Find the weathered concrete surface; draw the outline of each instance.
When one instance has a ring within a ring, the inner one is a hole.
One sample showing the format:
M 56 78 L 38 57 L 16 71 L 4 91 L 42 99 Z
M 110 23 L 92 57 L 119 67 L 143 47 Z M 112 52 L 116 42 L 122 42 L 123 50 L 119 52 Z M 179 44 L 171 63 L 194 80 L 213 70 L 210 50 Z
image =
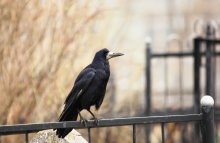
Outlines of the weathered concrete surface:
M 87 143 L 87 141 L 82 137 L 80 133 L 79 134 L 76 130 L 72 130 L 64 139 L 60 138 L 57 137 L 55 131 L 51 130 L 44 130 L 39 132 L 31 139 L 30 143 Z

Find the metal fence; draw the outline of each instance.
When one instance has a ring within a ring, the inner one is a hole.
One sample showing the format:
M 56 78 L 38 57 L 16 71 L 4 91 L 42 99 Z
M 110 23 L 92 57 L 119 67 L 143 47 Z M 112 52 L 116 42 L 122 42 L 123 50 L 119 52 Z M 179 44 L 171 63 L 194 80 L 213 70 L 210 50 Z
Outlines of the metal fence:
M 30 133 L 48 129 L 66 128 L 83 129 L 87 129 L 88 131 L 88 142 L 90 143 L 92 142 L 91 137 L 91 128 L 109 127 L 116 126 L 131 126 L 132 130 L 133 130 L 132 137 L 133 143 L 136 143 L 136 125 L 142 124 L 142 125 L 159 123 L 161 126 L 161 142 L 164 143 L 166 138 L 165 128 L 164 124 L 172 122 L 178 123 L 176 122 L 195 122 L 200 123 L 202 138 L 203 143 L 214 143 L 214 114 L 212 106 L 208 106 L 204 105 L 203 107 L 202 105 L 202 113 L 198 114 L 178 115 L 159 116 L 139 117 L 121 118 L 107 119 L 103 119 L 99 120 L 99 124 L 97 126 L 94 121 L 90 120 L 88 122 L 86 128 L 83 123 L 75 121 L 59 122 L 48 123 L 36 124 L 28 124 L 8 125 L 0 126 L 0 135 L 22 134 L 24 134 L 26 143 L 30 142 L 29 141 L 28 134 Z
M 179 52 L 170 52 L 156 53 L 152 51 L 152 47 L 151 43 L 147 43 L 146 48 L 146 106 L 145 115 L 152 115 L 175 114 L 185 114 L 200 113 L 200 101 L 201 95 L 210 95 L 217 101 L 218 97 L 216 93 L 216 83 L 219 82 L 218 78 L 217 66 L 219 61 L 216 61 L 217 57 L 220 57 L 220 53 L 217 49 L 220 44 L 220 39 L 215 38 L 215 32 L 211 29 L 211 25 L 207 24 L 206 37 L 201 37 L 197 36 L 192 39 L 193 46 L 191 51 L 183 51 L 182 43 L 181 39 L 175 39 L 179 46 Z M 192 91 L 189 96 L 192 97 L 192 102 L 190 107 L 182 107 L 183 105 L 176 109 L 173 109 L 168 107 L 164 107 L 160 110 L 154 108 L 153 98 L 158 97 L 152 94 L 154 78 L 153 71 L 154 67 L 153 62 L 155 60 L 159 60 L 164 62 L 164 75 L 163 73 L 164 80 L 163 80 L 165 88 L 163 94 L 164 98 L 164 106 L 168 105 L 167 101 L 171 93 L 170 92 L 168 78 L 170 76 L 168 72 L 169 69 L 168 64 L 168 59 L 174 59 L 178 62 L 178 66 L 172 66 L 171 69 L 180 68 L 176 71 L 179 71 L 177 86 L 179 92 L 174 95 L 179 97 L 179 104 L 185 101 L 184 98 L 183 79 L 188 75 L 184 72 L 183 61 L 189 57 L 192 62 L 190 68 L 186 67 L 192 72 L 192 79 L 188 78 L 192 83 Z M 218 132 L 217 124 L 220 120 L 220 108 L 219 104 L 215 104 L 215 112 L 216 128 Z M 199 125 L 196 123 L 193 131 L 197 139 L 196 143 L 199 142 Z M 151 142 L 150 139 L 151 128 L 150 127 L 146 130 L 147 142 Z
M 184 124 L 193 122 L 195 126 L 192 126 L 194 138 L 194 142 L 215 143 L 214 136 L 215 136 L 214 129 L 214 113 L 215 115 L 216 126 L 220 120 L 220 109 L 217 103 L 214 107 L 215 108 L 203 106 L 201 111 L 200 105 L 200 101 L 201 95 L 207 94 L 210 95 L 217 101 L 217 95 L 215 91 L 216 83 L 216 74 L 217 76 L 216 68 L 217 62 L 216 57 L 220 56 L 220 51 L 215 50 L 219 44 L 220 46 L 220 40 L 215 38 L 211 37 L 207 34 L 207 38 L 195 37 L 193 40 L 193 47 L 192 51 L 182 51 L 181 47 L 179 52 L 154 53 L 151 48 L 151 44 L 147 44 L 146 67 L 146 108 L 144 117 L 119 118 L 109 119 L 100 119 L 98 126 L 92 121 L 88 121 L 86 128 L 82 123 L 73 121 L 65 122 L 59 122 L 36 124 L 8 125 L 0 126 L 0 135 L 24 134 L 24 138 L 27 143 L 29 140 L 29 133 L 36 132 L 41 130 L 50 129 L 63 128 L 86 129 L 88 130 L 88 141 L 92 143 L 91 134 L 91 129 L 94 128 L 106 127 L 121 126 L 131 126 L 132 130 L 132 139 L 134 143 L 137 141 L 136 135 L 137 135 L 136 129 L 137 125 L 150 125 L 150 126 L 146 127 L 146 142 L 150 143 L 151 139 L 150 135 L 152 131 L 151 125 L 158 124 L 160 124 L 161 132 L 161 142 L 164 143 L 166 140 L 168 134 L 166 130 L 166 124 L 171 123 L 175 123 L 184 122 Z M 183 101 L 184 96 L 183 81 L 183 59 L 187 58 L 191 58 L 193 62 L 192 67 L 193 78 L 191 79 L 193 83 L 192 96 L 193 102 L 191 107 L 187 108 L 179 108 L 175 110 L 167 108 L 163 108 L 163 110 L 155 110 L 153 107 L 152 99 L 155 96 L 152 93 L 153 83 L 152 85 L 153 80 L 152 71 L 153 67 L 152 61 L 156 59 L 161 59 L 165 61 L 164 70 L 165 73 L 164 80 L 166 86 L 164 96 L 165 96 L 164 105 L 167 105 L 166 100 L 169 96 L 170 92 L 168 88 L 168 75 L 167 59 L 171 58 L 177 58 L 179 62 L 179 100 Z M 204 77 L 205 87 L 201 88 L 202 80 L 201 82 L 201 77 Z M 201 75 L 201 69 L 202 65 L 205 70 L 205 75 Z M 205 65 L 204 67 L 201 61 L 205 61 Z M 205 91 L 201 90 L 205 89 Z M 215 109 L 215 113 L 213 111 Z
M 146 88 L 146 101 L 147 105 L 146 110 L 146 114 L 149 115 L 154 114 L 151 109 L 152 103 L 152 95 L 151 90 L 152 82 L 151 84 L 152 77 L 151 70 L 152 70 L 151 66 L 152 62 L 153 59 L 158 58 L 181 58 L 192 57 L 194 60 L 193 68 L 194 77 L 193 82 L 194 80 L 194 90 L 193 88 L 194 95 L 193 93 L 194 99 L 194 106 L 190 111 L 190 112 L 199 113 L 200 102 L 199 102 L 201 95 L 201 68 L 200 70 L 201 64 L 201 57 L 205 57 L 207 61 L 206 66 L 206 89 L 205 94 L 210 95 L 215 99 L 214 84 L 212 80 L 217 76 L 213 74 L 213 64 L 211 58 L 214 57 L 220 56 L 220 51 L 214 51 L 214 49 L 210 49 L 208 46 L 206 52 L 201 52 L 201 43 L 205 43 L 210 46 L 214 46 L 218 44 L 220 45 L 220 40 L 216 39 L 209 39 L 197 37 L 193 40 L 194 42 L 194 51 L 188 52 L 178 52 L 158 53 L 152 53 L 151 49 L 148 44 L 147 49 L 147 56 L 146 81 L 147 81 Z M 188 111 L 189 113 L 188 109 L 184 110 L 187 112 Z M 181 93 L 180 96 L 184 96 Z M 182 113 L 182 110 L 178 112 Z

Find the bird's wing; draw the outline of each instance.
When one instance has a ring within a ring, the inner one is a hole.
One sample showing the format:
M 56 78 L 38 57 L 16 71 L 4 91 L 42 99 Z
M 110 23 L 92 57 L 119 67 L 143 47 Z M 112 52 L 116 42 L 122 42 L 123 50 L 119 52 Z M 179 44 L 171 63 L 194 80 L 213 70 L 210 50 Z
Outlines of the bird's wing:
M 79 75 L 76 80 L 74 85 L 71 91 L 67 97 L 65 101 L 65 104 L 64 109 L 61 114 L 59 118 L 59 120 L 67 120 L 62 118 L 65 118 L 65 115 L 67 115 L 70 109 L 71 111 L 73 107 L 74 109 L 74 106 L 79 96 L 83 94 L 87 89 L 90 84 L 94 78 L 96 71 L 95 69 L 91 68 L 85 68 Z
M 74 85 L 71 91 L 65 101 L 66 106 L 68 104 L 73 104 L 71 103 L 75 102 L 75 98 L 76 99 L 87 90 L 88 87 L 94 78 L 96 71 L 95 69 L 91 68 L 85 68 L 79 75 L 76 80 Z

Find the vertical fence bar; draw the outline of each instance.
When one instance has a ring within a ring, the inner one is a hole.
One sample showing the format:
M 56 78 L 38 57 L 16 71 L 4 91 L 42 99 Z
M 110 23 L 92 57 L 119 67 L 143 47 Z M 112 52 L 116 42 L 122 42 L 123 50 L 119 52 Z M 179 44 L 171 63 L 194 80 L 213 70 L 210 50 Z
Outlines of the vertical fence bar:
M 91 128 L 88 128 L 88 142 L 91 143 Z
M 150 41 L 146 41 L 146 71 L 145 69 L 146 73 L 146 83 L 145 89 L 146 103 L 145 101 L 146 105 L 145 113 L 147 116 L 151 115 L 151 61 L 152 57 Z M 146 139 L 145 139 L 147 143 L 148 143 L 152 142 L 150 140 L 150 135 L 151 125 L 149 125 L 145 127 L 145 129 Z
M 200 47 L 200 42 L 199 38 L 195 38 L 194 41 L 194 54 L 193 52 L 194 60 L 194 92 L 193 90 L 194 94 L 194 113 L 200 113 L 200 66 L 201 62 Z M 199 141 L 199 124 L 197 123 L 195 123 L 194 135 L 195 137 L 195 143 L 198 143 Z
M 151 50 L 150 43 L 147 43 L 146 56 L 146 65 L 147 63 L 146 68 L 146 92 L 145 90 L 146 94 L 146 115 L 148 115 L 148 117 L 151 113 Z
M 168 60 L 166 57 L 164 60 L 165 64 L 164 62 L 164 76 L 165 80 L 164 78 L 165 89 L 165 93 L 164 106 L 163 104 L 165 111 L 166 114 L 167 112 L 167 103 L 169 99 L 169 81 L 168 66 Z
M 217 92 L 216 88 L 217 82 L 218 81 L 217 78 L 218 77 L 217 74 L 217 66 L 216 64 L 217 56 L 215 56 L 217 44 L 215 43 L 213 43 L 213 55 L 212 59 L 213 57 L 212 63 L 213 61 L 212 65 L 212 69 L 213 67 L 212 72 L 212 79 L 213 77 L 212 83 L 213 87 L 212 88 L 213 95 L 211 96 L 213 97 L 216 102 L 218 98 L 217 96 L 216 98 L 216 92 Z M 219 121 L 216 121 L 215 124 L 215 128 L 217 131 L 215 133 L 215 139 L 217 143 L 218 141 L 218 130 L 219 132 L 218 125 Z
M 200 111 L 200 68 L 201 62 L 200 47 L 200 42 L 199 38 L 195 38 L 194 41 L 194 54 L 193 52 L 194 60 L 194 92 L 193 90 L 194 94 L 194 111 L 195 113 L 199 113 Z
M 200 125 L 201 126 L 201 130 L 203 143 L 215 143 L 214 130 L 214 110 L 213 105 L 214 107 L 214 101 L 212 97 L 210 96 L 204 96 L 201 100 L 201 102 L 203 118 Z
M 212 83 L 213 77 L 212 75 L 213 71 L 212 73 L 213 68 L 212 63 L 213 65 L 212 61 L 213 63 L 212 59 L 213 55 L 213 43 L 210 41 L 206 41 L 206 56 L 205 54 L 206 58 L 206 89 L 205 93 L 208 95 L 212 96 L 215 99 L 213 96 L 213 83 L 212 85 L 213 81 Z M 207 28 L 207 38 L 213 37 L 212 36 L 213 34 L 211 30 L 211 25 L 208 25 Z
M 212 97 L 213 97 L 215 101 L 217 99 L 216 94 L 216 84 L 217 80 L 216 77 L 217 77 L 216 73 L 217 67 L 216 63 L 217 57 L 213 54 L 216 53 L 216 43 L 213 43 L 213 47 L 212 52 L 213 52 L 212 59 L 212 74 L 211 72 L 212 76 L 212 95 L 213 93 Z
M 161 131 L 162 139 L 162 143 L 165 143 L 165 136 L 164 123 L 162 121 L 161 126 Z
M 184 107 L 183 92 L 183 77 L 182 79 L 183 73 L 183 68 L 184 70 L 183 65 L 183 57 L 180 56 L 179 59 L 179 88 L 180 102 L 181 106 L 180 104 L 180 109 L 181 111 Z M 182 44 L 180 40 L 178 40 L 178 42 L 180 49 L 179 48 L 181 54 L 182 52 L 183 54 L 183 48 Z
M 137 125 L 133 124 L 133 143 L 136 143 L 136 126 Z
M 25 143 L 28 143 L 29 141 L 28 133 L 25 133 Z

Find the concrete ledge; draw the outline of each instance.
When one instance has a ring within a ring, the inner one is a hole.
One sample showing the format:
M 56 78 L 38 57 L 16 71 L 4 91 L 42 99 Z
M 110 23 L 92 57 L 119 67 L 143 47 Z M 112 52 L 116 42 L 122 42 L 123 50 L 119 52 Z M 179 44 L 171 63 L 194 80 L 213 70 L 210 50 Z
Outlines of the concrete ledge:
M 56 131 L 50 130 L 44 130 L 39 132 L 31 139 L 30 143 L 88 143 L 81 135 L 80 133 L 73 129 L 64 139 L 60 138 L 58 138 L 55 132 Z

